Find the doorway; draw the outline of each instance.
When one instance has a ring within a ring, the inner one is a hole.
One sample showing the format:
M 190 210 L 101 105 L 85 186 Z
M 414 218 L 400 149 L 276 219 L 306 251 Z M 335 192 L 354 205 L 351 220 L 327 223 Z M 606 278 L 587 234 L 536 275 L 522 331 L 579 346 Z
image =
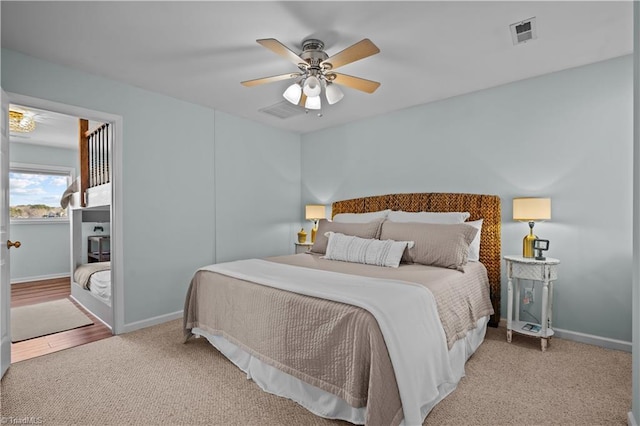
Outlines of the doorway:
M 109 219 L 111 261 L 113 265 L 111 269 L 112 279 L 112 328 L 113 334 L 119 333 L 124 322 L 122 281 L 120 240 L 122 241 L 121 229 L 120 225 L 122 216 L 121 209 L 121 185 L 120 174 L 121 162 L 122 118 L 114 115 L 25 96 L 16 94 L 9 94 L 10 103 L 26 108 L 37 110 L 47 111 L 53 114 L 64 114 L 76 117 L 83 117 L 87 119 L 111 125 L 113 130 L 112 147 L 113 166 L 110 171 L 112 178 L 112 191 L 111 196 L 112 200 L 107 212 Z M 70 278 L 60 283 L 60 278 L 55 277 L 48 280 L 42 280 L 29 284 L 33 290 L 39 286 L 48 286 L 53 293 L 68 291 Z M 96 224 L 89 224 L 91 231 L 95 229 L 97 233 L 101 233 L 108 226 L 100 226 L 100 218 Z M 20 299 L 24 296 L 16 295 L 16 304 L 21 304 Z M 13 148 L 14 135 L 10 134 L 10 141 Z M 95 324 L 100 324 L 100 320 L 94 321 Z M 74 140 L 77 145 L 77 133 Z M 29 297 L 37 299 L 33 294 Z M 88 328 L 84 327 L 85 335 Z M 4 310 L 9 306 L 3 306 Z
M 9 173 L 10 193 L 10 233 L 14 241 L 20 241 L 19 249 L 13 250 L 11 258 L 11 295 L 12 361 L 16 362 L 111 336 L 112 313 L 108 312 L 109 320 L 74 298 L 72 292 L 74 264 L 86 262 L 86 247 L 74 247 L 74 238 L 71 232 L 71 208 L 61 199 L 74 182 L 79 172 L 78 126 L 80 118 L 13 103 L 9 105 L 10 121 L 10 169 Z M 78 232 L 93 235 L 96 229 L 98 234 L 109 235 L 110 228 L 109 206 L 105 211 L 93 214 L 98 222 L 91 222 L 81 214 L 73 214 L 81 223 L 76 226 Z M 106 282 L 110 291 L 109 270 L 106 279 L 98 280 L 96 285 Z M 106 304 L 111 307 L 110 292 Z M 104 124 L 92 122 L 94 128 Z M 79 242 L 85 242 L 86 238 L 79 237 Z

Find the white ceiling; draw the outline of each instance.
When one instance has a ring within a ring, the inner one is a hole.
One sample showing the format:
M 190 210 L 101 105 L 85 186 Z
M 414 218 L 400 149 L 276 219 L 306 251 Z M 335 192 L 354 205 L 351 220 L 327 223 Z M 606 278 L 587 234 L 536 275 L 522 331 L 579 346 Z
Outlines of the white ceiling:
M 36 123 L 35 130 L 27 133 L 14 132 L 10 132 L 10 141 L 13 143 L 23 143 L 48 146 L 69 149 L 78 149 L 78 140 L 79 118 L 77 117 L 15 104 L 10 104 L 10 109 L 20 112 L 27 112 L 32 114 Z M 102 124 L 94 121 L 89 121 L 89 129 L 94 129 Z
M 632 53 L 632 2 L 521 2 L 367 2 L 148 2 L 2 2 L 2 46 L 56 63 L 75 68 L 287 130 L 305 133 L 527 78 Z M 276 38 L 299 54 L 302 41 L 310 36 L 325 41 L 327 54 L 331 55 L 364 38 L 370 38 L 381 50 L 379 54 L 345 66 L 339 72 L 381 82 L 381 87 L 372 95 L 345 88 L 345 97 L 340 103 L 324 108 L 321 119 L 312 113 L 281 120 L 258 110 L 282 101 L 282 93 L 291 81 L 285 81 L 249 88 L 240 85 L 240 81 L 296 71 L 296 66 L 254 42 L 261 38 Z M 515 47 L 512 43 L 509 24 L 536 16 L 539 39 Z

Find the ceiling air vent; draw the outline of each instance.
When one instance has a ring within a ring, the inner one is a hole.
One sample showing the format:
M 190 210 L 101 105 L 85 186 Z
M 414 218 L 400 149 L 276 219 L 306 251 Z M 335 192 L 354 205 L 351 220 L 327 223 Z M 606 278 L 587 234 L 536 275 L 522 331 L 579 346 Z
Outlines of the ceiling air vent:
M 530 18 L 510 25 L 510 27 L 513 43 L 515 45 L 521 44 L 537 38 L 537 34 L 536 17 Z
M 292 104 L 285 100 L 275 104 L 258 110 L 261 112 L 272 115 L 281 119 L 284 119 L 288 118 L 305 113 L 305 109 L 300 106 Z

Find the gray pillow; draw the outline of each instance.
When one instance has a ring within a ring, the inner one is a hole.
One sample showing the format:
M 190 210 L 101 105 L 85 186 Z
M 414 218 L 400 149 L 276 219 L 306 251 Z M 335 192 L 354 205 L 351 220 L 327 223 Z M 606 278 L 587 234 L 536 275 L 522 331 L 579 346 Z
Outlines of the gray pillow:
M 382 226 L 380 240 L 389 239 L 399 241 L 414 241 L 415 245 L 410 249 L 405 250 L 402 260 L 408 263 L 417 263 L 427 265 L 443 267 L 463 271 L 463 267 L 467 262 L 468 258 L 469 246 L 479 230 L 471 225 L 463 224 L 439 224 L 417 223 L 401 223 L 385 221 Z
M 340 233 L 346 235 L 354 236 L 367 239 L 378 238 L 383 219 L 373 221 L 366 223 L 342 223 L 332 222 L 325 219 L 321 219 L 318 225 L 318 229 L 315 242 L 310 251 L 314 253 L 325 254 L 327 249 L 328 239 L 325 235 L 326 232 Z

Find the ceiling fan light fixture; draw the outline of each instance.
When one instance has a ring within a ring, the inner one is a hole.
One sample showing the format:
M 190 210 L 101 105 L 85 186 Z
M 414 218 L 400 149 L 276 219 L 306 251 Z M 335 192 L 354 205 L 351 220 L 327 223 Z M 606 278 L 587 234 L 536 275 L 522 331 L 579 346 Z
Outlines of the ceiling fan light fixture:
M 307 97 L 306 101 L 305 102 L 305 108 L 308 109 L 313 110 L 317 110 L 321 109 L 321 101 L 320 96 L 313 96 L 311 97 Z
M 334 84 L 328 82 L 326 86 L 325 93 L 326 97 L 329 104 L 332 105 L 340 101 L 344 96 L 344 94 L 340 88 Z
M 310 98 L 319 96 L 321 92 L 321 87 L 319 79 L 311 74 L 304 82 L 303 91 L 306 96 Z
M 287 88 L 283 94 L 283 96 L 286 100 L 295 105 L 299 103 L 302 93 L 302 88 L 298 83 L 294 83 Z

